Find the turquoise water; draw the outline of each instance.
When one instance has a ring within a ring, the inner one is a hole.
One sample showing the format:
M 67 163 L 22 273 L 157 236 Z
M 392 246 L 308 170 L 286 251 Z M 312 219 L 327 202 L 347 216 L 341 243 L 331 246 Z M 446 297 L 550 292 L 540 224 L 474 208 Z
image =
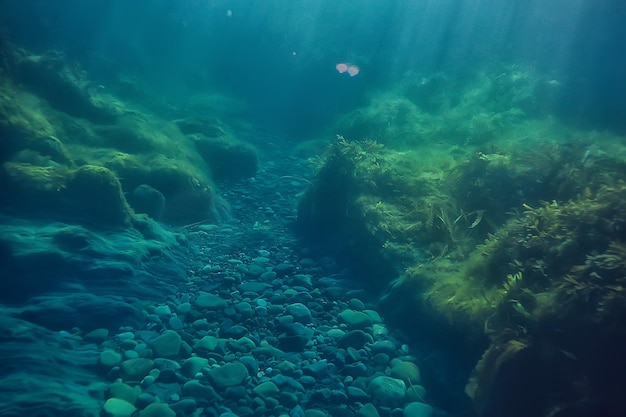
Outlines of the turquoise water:
M 238 417 L 591 416 L 623 416 L 625 303 L 624 186 L 626 179 L 626 53 L 626 2 L 615 0 L 531 1 L 475 0 L 134 0 L 0 0 L 0 416 L 185 416 Z

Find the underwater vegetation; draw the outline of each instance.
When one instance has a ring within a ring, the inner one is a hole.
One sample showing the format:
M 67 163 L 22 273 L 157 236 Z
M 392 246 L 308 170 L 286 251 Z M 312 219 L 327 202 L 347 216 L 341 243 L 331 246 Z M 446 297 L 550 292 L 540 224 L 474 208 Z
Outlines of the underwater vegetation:
M 422 146 L 440 142 L 461 144 L 465 146 L 474 146 L 513 136 L 523 128 L 527 132 L 538 128 L 535 120 L 541 120 L 547 116 L 561 89 L 561 82 L 538 74 L 530 69 L 514 65 L 494 65 L 493 67 L 463 79 L 451 77 L 441 73 L 425 75 L 409 71 L 393 88 L 373 94 L 368 105 L 340 117 L 331 131 L 352 140 L 371 139 L 396 149 Z
M 490 134 L 477 133 L 462 147 L 445 140 L 428 146 L 414 145 L 450 125 L 443 121 L 455 118 L 458 111 L 448 103 L 465 101 L 467 90 L 453 97 L 445 87 L 428 95 L 440 101 L 430 119 L 404 96 L 395 102 L 405 113 L 389 106 L 381 108 L 381 98 L 372 98 L 371 106 L 338 122 L 337 132 L 348 126 L 352 137 L 384 137 L 383 141 L 369 139 L 349 140 L 339 135 L 322 157 L 312 161 L 317 172 L 299 204 L 299 227 L 305 236 L 327 247 L 341 246 L 364 281 L 383 292 L 381 306 L 406 332 L 437 340 L 454 340 L 465 343 L 468 351 L 485 352 L 474 356 L 474 371 L 465 388 L 480 416 L 566 415 L 570 412 L 587 409 L 616 413 L 626 408 L 617 385 L 626 367 L 622 352 L 626 345 L 626 281 L 626 150 L 620 138 L 607 133 L 576 131 L 565 127 L 547 116 L 525 117 L 523 123 L 506 123 L 494 132 L 491 126 L 477 128 Z M 513 91 L 494 114 L 511 114 L 512 107 L 532 103 L 542 96 L 544 83 L 526 75 L 527 87 L 512 82 L 501 88 Z M 493 92 L 493 79 L 483 91 L 470 92 L 475 104 Z M 454 128 L 476 133 L 473 120 L 467 126 Z M 432 122 L 420 127 L 416 114 Z
M 0 148 L 0 181 L 4 212 L 37 217 L 79 222 L 96 226 L 131 226 L 139 212 L 170 224 L 181 225 L 204 221 L 219 221 L 215 202 L 219 195 L 213 182 L 253 176 L 258 168 L 258 153 L 254 147 L 237 139 L 230 128 L 218 119 L 209 115 L 199 117 L 181 113 L 155 112 L 155 104 L 134 101 L 124 102 L 114 91 L 92 81 L 78 64 L 66 61 L 62 53 L 51 51 L 39 55 L 14 47 L 3 39 L 0 91 L 0 133 L 3 138 Z

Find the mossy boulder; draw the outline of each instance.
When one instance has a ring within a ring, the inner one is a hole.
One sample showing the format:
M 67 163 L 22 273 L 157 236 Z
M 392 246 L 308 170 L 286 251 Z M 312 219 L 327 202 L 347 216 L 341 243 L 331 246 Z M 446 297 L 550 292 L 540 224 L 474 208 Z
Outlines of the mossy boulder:
M 133 214 L 125 199 L 119 180 L 111 171 L 103 167 L 86 165 L 75 170 L 69 170 L 60 166 L 50 166 L 44 167 L 23 163 L 8 162 L 2 165 L 1 181 L 3 184 L 5 208 L 19 210 L 23 214 L 38 216 L 54 215 L 62 218 L 71 219 L 95 225 L 106 226 L 129 226 Z

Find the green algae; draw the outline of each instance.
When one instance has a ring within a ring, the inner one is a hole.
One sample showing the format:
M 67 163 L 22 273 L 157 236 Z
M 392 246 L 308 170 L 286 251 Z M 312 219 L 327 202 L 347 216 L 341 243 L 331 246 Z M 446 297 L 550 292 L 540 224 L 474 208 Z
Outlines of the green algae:
M 183 225 L 204 221 L 217 222 L 215 204 L 216 191 L 214 180 L 254 176 L 258 167 L 257 151 L 250 145 L 238 140 L 227 126 L 216 118 L 172 120 L 166 115 L 156 113 L 136 100 L 123 101 L 103 86 L 96 86 L 80 68 L 69 63 L 62 54 L 53 52 L 37 55 L 12 48 L 8 45 L 2 70 L 5 75 L 0 86 L 0 133 L 8 139 L 0 145 L 0 162 L 2 166 L 3 200 L 7 202 L 7 210 L 19 211 L 24 215 L 49 216 L 66 219 L 72 218 L 102 225 L 131 225 L 135 214 L 127 199 L 140 185 L 150 187 L 164 196 L 163 210 L 147 210 L 160 215 L 159 219 L 172 224 Z

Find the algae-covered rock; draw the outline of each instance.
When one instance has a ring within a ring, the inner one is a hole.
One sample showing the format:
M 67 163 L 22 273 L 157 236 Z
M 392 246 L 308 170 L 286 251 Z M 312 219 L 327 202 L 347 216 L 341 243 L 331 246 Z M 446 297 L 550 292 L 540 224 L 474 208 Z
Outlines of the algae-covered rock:
M 38 216 L 53 215 L 66 219 L 71 219 L 95 225 L 118 226 L 129 226 L 132 214 L 124 196 L 119 180 L 111 171 L 103 167 L 87 165 L 73 171 L 59 166 L 44 167 L 21 163 L 8 162 L 2 165 L 2 182 L 7 206 L 19 209 L 22 214 Z
M 96 123 L 114 123 L 117 113 L 111 107 L 107 107 L 105 102 L 100 101 L 98 97 L 92 93 L 88 86 L 88 81 L 84 79 L 84 74 L 68 64 L 65 58 L 60 52 L 52 51 L 39 55 L 29 55 L 23 51 L 17 56 L 18 66 L 16 73 L 20 81 L 33 91 L 45 98 L 53 107 L 73 116 L 87 119 Z
M 156 220 L 160 220 L 162 218 L 164 209 L 166 202 L 165 196 L 158 190 L 146 184 L 141 184 L 133 190 L 132 194 L 128 198 L 130 204 L 136 213 L 144 213 Z
M 115 225 L 129 225 L 132 215 L 123 193 L 120 181 L 112 171 L 104 167 L 85 165 L 74 171 L 68 180 L 66 187 L 66 193 L 68 200 L 67 212 L 74 214 L 96 224 Z
M 616 369 L 626 372 L 617 350 L 624 348 L 623 338 L 626 296 L 624 239 L 626 150 L 617 137 L 578 134 L 587 138 L 562 144 L 515 142 L 514 146 L 480 147 L 471 152 L 454 151 L 454 159 L 434 155 L 430 160 L 409 149 L 398 151 L 367 140 L 359 142 L 338 138 L 318 163 L 314 177 L 298 206 L 299 232 L 322 245 L 333 245 L 352 258 L 361 277 L 384 291 L 379 306 L 390 321 L 418 339 L 445 346 L 462 346 L 462 361 L 450 373 L 477 368 L 466 389 L 481 415 L 535 416 L 549 409 L 567 409 L 576 398 L 574 386 L 587 385 L 615 409 L 623 408 L 623 402 L 607 391 L 603 381 Z M 419 383 L 419 372 L 410 365 L 392 367 L 391 375 L 410 384 Z M 546 405 L 545 392 L 559 392 L 565 403 Z M 584 366 L 592 366 L 603 377 L 589 377 Z M 603 138 L 603 150 L 598 149 L 597 137 Z M 517 381 L 530 381 L 530 389 Z M 339 346 L 350 346 L 340 340 Z
M 0 183 L 8 185 L 0 191 L 11 192 L 8 205 L 28 216 L 33 214 L 106 226 L 127 226 L 132 224 L 133 216 L 124 199 L 117 196 L 117 185 L 137 211 L 169 224 L 186 225 L 198 222 L 216 222 L 228 217 L 227 203 L 217 198 L 213 185 L 212 172 L 220 179 L 249 177 L 254 175 L 258 166 L 256 149 L 238 140 L 225 124 L 212 116 L 190 115 L 184 119 L 172 122 L 137 106 L 134 101 L 122 101 L 103 88 L 94 88 L 88 73 L 59 53 L 53 52 L 37 55 L 12 47 L 9 43 L 4 54 L 7 82 L 0 85 L 0 134 L 8 139 L 0 142 L 0 164 L 6 164 Z M 79 201 L 77 195 L 84 192 L 91 202 Z M 203 138 L 197 147 L 195 136 Z M 95 199 L 93 192 L 103 194 Z

